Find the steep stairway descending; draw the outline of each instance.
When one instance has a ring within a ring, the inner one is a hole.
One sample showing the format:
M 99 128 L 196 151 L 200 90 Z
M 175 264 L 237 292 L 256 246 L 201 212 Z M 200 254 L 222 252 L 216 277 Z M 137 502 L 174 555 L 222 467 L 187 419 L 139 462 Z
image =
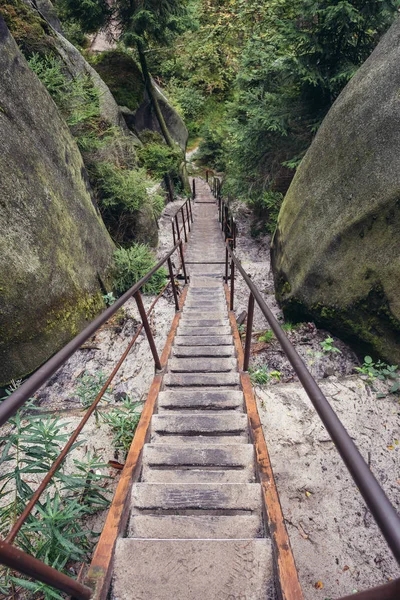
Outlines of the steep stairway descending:
M 130 518 L 125 538 L 118 539 L 115 556 L 112 596 L 117 600 L 267 600 L 275 598 L 273 578 L 271 542 L 264 527 L 260 484 L 256 480 L 254 448 L 249 439 L 248 425 L 222 280 L 224 245 L 218 223 L 216 206 L 205 184 L 197 181 L 198 196 L 195 206 L 195 222 L 187 253 L 190 276 L 190 285 L 164 379 L 164 386 L 158 397 L 158 412 L 152 418 L 150 439 L 144 446 L 140 482 L 133 484 Z

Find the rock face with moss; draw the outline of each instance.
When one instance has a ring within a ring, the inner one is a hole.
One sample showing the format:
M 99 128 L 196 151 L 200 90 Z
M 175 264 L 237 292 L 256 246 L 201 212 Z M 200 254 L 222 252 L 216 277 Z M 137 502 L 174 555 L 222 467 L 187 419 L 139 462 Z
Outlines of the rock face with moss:
M 104 306 L 102 298 L 111 262 L 113 246 L 91 197 L 81 156 L 76 145 L 50 96 L 30 69 L 6 27 L 4 20 L 0 17 L 0 167 L 2 184 L 0 188 L 0 222 L 2 234 L 0 240 L 0 385 L 23 376 L 36 368 L 67 342 Z
M 142 75 L 140 70 L 133 58 L 126 52 L 119 50 L 111 50 L 100 54 L 94 59 L 94 67 L 109 87 L 124 113 L 130 127 L 138 133 L 148 130 L 161 132 L 157 119 L 152 109 L 146 92 Z M 185 151 L 188 138 L 188 131 L 181 117 L 171 105 L 161 89 L 154 83 L 158 101 L 169 131 L 175 142 Z
M 272 245 L 272 256 L 277 295 L 289 319 L 311 318 L 356 345 L 360 352 L 371 352 L 379 355 L 391 363 L 400 363 L 400 100 L 399 93 L 400 71 L 400 21 L 397 21 L 343 91 L 328 114 L 299 168 L 283 203 Z

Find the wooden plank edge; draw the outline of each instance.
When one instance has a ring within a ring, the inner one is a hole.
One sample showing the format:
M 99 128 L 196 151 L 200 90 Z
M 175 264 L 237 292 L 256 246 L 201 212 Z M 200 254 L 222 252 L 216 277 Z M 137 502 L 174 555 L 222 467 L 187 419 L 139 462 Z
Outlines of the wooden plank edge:
M 230 322 L 232 328 L 235 346 L 237 354 L 241 385 L 243 391 L 251 435 L 255 449 L 257 470 L 262 488 L 263 498 L 268 526 L 272 541 L 276 563 L 278 582 L 282 600 L 304 600 L 304 596 L 302 591 L 288 534 L 286 527 L 267 446 L 249 374 L 243 371 L 244 352 L 234 312 L 229 310 L 230 291 L 228 285 L 224 284 Z
M 125 529 L 129 514 L 129 505 L 127 501 L 130 497 L 132 485 L 139 473 L 142 451 L 148 435 L 152 416 L 163 380 L 163 373 L 157 373 L 153 379 L 132 443 L 105 522 L 99 541 L 97 545 L 84 583 L 93 590 L 92 600 L 106 600 L 111 582 L 115 547 L 118 536 Z M 180 311 L 175 314 L 160 360 L 164 369 L 168 360 L 181 315 L 181 311 L 185 301 L 188 287 L 186 285 L 180 297 Z

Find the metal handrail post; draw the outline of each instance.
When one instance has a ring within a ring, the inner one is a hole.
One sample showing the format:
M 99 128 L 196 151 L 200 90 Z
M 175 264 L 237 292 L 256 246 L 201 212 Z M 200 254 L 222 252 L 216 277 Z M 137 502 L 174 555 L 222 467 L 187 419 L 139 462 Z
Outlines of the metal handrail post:
M 188 281 L 186 269 L 184 257 L 183 246 L 182 241 L 179 246 L 179 250 L 181 259 L 182 268 L 184 275 L 185 284 L 187 284 Z
M 140 315 L 142 322 L 143 326 L 145 330 L 150 347 L 154 360 L 156 369 L 161 370 L 162 368 L 154 340 L 148 320 L 141 296 L 140 291 L 137 291 L 134 295 Z
M 192 224 L 194 222 L 193 215 L 192 206 L 190 196 L 189 199 L 189 208 L 191 219 Z
M 187 219 L 189 234 L 191 231 L 190 219 L 189 212 L 188 201 L 184 204 L 186 204 L 186 209 Z
M 173 242 L 175 246 L 176 244 L 176 236 L 174 223 L 174 219 L 172 217 L 171 222 L 172 226 Z
M 192 196 L 194 200 L 196 197 L 196 189 L 195 180 L 193 177 L 192 184 Z
M 176 311 L 179 311 L 179 302 L 176 288 L 172 265 L 171 258 L 168 258 L 168 265 L 169 273 L 175 304 Z
M 225 276 L 224 278 L 225 280 L 226 285 L 228 281 L 228 277 L 229 259 L 229 255 L 227 247 L 225 250 Z
M 230 310 L 233 311 L 234 305 L 234 288 L 235 268 L 235 264 L 233 260 L 231 260 L 231 270 L 230 279 L 231 283 L 230 296 Z
M 182 240 L 181 239 L 179 224 L 178 219 L 178 213 L 176 213 L 174 219 L 175 219 L 175 223 L 177 234 L 178 241 Z
M 244 353 L 244 357 L 243 370 L 248 372 L 250 358 L 251 342 L 253 322 L 254 312 L 254 295 L 250 292 L 248 303 L 248 310 L 246 332 L 245 346 Z
M 184 236 L 186 244 L 188 241 L 187 233 L 186 228 L 184 213 L 183 207 L 182 205 L 181 210 L 182 221 L 184 232 Z

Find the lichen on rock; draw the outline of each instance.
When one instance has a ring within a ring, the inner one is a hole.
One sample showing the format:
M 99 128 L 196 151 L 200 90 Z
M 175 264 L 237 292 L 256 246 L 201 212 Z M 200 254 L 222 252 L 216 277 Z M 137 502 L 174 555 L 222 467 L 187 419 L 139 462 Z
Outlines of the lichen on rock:
M 399 91 L 400 71 L 400 21 L 396 21 L 372 54 L 345 88 L 329 112 L 300 166 L 285 198 L 279 215 L 277 229 L 272 242 L 272 256 L 277 296 L 286 314 L 292 319 L 310 318 L 353 343 L 361 351 L 375 353 L 391 363 L 400 361 L 400 108 Z

